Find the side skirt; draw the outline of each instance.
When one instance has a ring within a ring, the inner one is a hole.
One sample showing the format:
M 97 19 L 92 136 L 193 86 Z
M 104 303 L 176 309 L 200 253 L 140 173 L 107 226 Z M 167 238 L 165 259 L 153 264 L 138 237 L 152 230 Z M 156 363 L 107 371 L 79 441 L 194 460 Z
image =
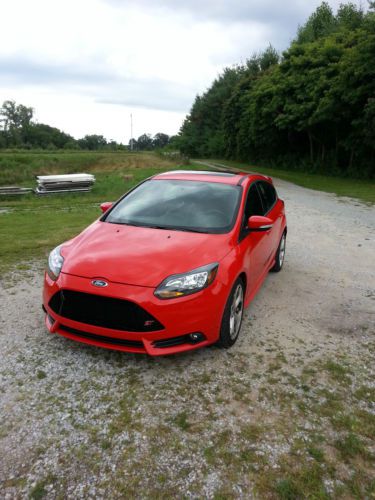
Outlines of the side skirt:
M 261 287 L 271 268 L 274 266 L 275 262 L 275 258 L 273 258 L 266 269 L 266 270 L 263 275 L 261 275 L 253 289 L 250 293 L 246 298 L 244 306 L 245 306 L 245 308 L 249 306 L 250 303 L 254 298 L 258 292 Z

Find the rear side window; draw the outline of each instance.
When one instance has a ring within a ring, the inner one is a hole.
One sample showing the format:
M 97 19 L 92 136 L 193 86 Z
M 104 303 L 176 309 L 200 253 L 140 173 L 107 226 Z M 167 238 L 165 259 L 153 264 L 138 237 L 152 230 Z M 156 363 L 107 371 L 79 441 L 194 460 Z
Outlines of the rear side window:
M 264 213 L 262 202 L 257 188 L 256 184 L 252 184 L 249 189 L 246 202 L 245 211 L 245 222 L 247 223 L 248 218 L 255 215 L 263 215 Z
M 277 198 L 277 196 L 275 188 L 270 183 L 261 181 L 257 183 L 260 194 L 261 195 L 264 207 L 264 213 L 266 213 L 270 211 L 276 202 Z

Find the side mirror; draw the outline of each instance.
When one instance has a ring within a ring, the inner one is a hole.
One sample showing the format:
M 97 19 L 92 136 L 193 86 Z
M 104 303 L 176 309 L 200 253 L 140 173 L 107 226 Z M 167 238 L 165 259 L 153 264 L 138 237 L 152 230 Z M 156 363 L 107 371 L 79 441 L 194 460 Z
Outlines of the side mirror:
M 273 222 L 270 218 L 262 216 L 251 216 L 248 220 L 248 226 L 247 226 L 250 231 L 259 232 L 264 232 L 269 230 L 272 228 Z
M 100 207 L 103 213 L 104 213 L 113 206 L 113 202 L 104 202 L 100 204 Z

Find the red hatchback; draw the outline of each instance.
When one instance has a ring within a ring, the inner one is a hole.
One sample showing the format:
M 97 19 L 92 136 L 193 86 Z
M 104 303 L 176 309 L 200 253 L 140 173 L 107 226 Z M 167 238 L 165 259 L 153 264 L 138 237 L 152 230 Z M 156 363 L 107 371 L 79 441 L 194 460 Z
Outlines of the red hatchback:
M 254 174 L 195 171 L 175 171 L 157 175 L 141 183 L 115 203 L 102 203 L 103 215 L 76 237 L 54 249 L 50 254 L 44 284 L 43 306 L 46 313 L 46 324 L 49 331 L 77 341 L 117 350 L 154 355 L 165 355 L 194 349 L 216 343 L 224 347 L 231 347 L 238 338 L 244 309 L 253 298 L 270 270 L 279 271 L 283 265 L 287 230 L 284 203 L 278 196 L 270 178 Z

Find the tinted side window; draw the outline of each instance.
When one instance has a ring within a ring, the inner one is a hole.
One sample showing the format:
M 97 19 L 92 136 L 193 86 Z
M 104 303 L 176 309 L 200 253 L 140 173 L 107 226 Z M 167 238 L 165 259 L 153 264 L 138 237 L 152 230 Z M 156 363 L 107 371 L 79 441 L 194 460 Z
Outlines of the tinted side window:
M 264 212 L 261 199 L 257 188 L 256 184 L 252 184 L 250 188 L 248 194 L 246 202 L 245 211 L 245 223 L 250 216 L 257 215 L 263 215 Z
M 265 209 L 265 213 L 266 213 L 272 208 L 276 201 L 277 197 L 277 196 L 276 192 L 274 188 L 270 183 L 262 181 L 258 183 L 258 187 L 263 200 L 263 202 Z

